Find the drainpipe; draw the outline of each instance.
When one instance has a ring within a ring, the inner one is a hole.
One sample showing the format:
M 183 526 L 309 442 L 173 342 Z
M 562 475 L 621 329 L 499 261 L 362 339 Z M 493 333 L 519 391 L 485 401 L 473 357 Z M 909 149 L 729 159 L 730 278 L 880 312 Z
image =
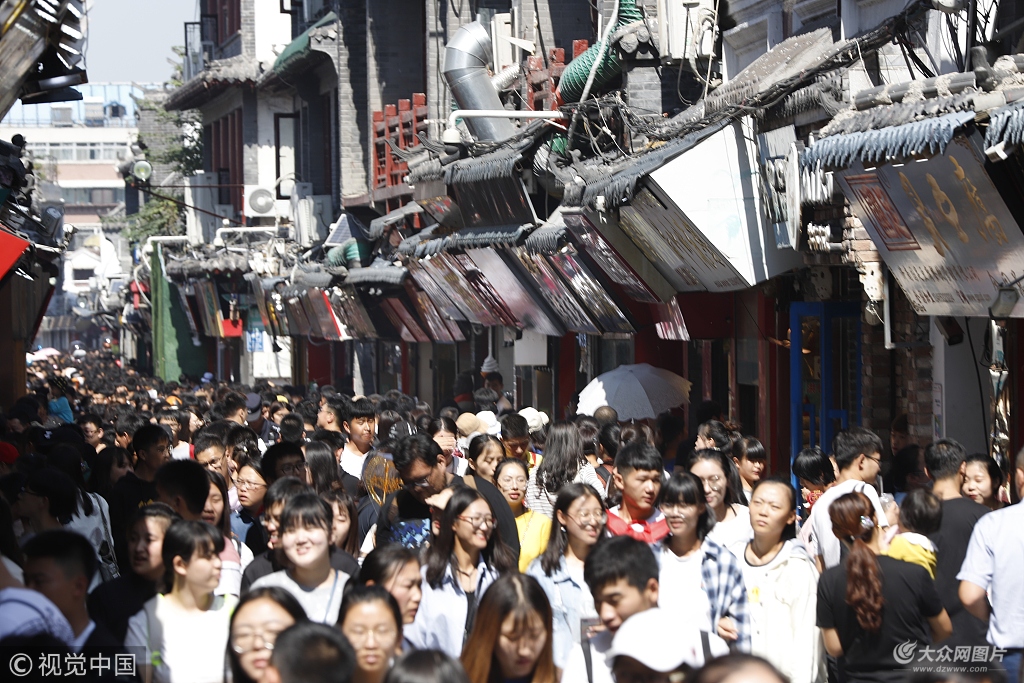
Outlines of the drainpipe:
M 459 107 L 464 110 L 503 110 L 503 105 L 487 71 L 492 49 L 491 40 L 486 30 L 478 20 L 459 29 L 446 46 L 443 71 L 443 75 Z M 478 141 L 498 141 L 511 137 L 517 130 L 507 118 L 478 118 L 466 121 L 467 128 Z

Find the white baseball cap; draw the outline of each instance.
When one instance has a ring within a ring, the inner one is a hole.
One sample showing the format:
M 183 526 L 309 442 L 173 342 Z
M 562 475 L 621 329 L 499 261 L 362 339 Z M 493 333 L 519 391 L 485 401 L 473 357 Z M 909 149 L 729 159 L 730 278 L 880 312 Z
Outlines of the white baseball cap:
M 681 624 L 678 616 L 674 617 L 668 612 L 659 608 L 653 608 L 633 615 L 622 624 L 614 636 L 611 647 L 606 654 L 606 662 L 610 668 L 618 656 L 628 656 L 652 670 L 663 673 L 675 671 L 685 664 L 697 669 L 705 664 L 704 650 L 699 629 L 691 624 Z M 713 656 L 728 654 L 728 646 L 717 634 L 709 633 L 709 648 Z M 668 634 L 673 634 L 670 642 L 663 640 Z

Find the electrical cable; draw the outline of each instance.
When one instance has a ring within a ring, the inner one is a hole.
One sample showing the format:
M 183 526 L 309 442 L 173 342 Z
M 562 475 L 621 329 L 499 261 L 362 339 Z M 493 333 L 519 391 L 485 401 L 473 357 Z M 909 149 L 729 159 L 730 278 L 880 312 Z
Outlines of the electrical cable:
M 984 434 L 987 451 L 991 453 L 989 435 L 989 431 L 987 425 L 987 416 L 985 408 L 985 398 L 982 380 L 980 370 L 977 366 L 977 358 L 974 347 L 969 323 L 970 319 L 965 317 L 965 327 L 970 349 L 972 355 L 972 359 L 975 363 L 975 367 L 979 393 L 979 405 L 981 409 Z

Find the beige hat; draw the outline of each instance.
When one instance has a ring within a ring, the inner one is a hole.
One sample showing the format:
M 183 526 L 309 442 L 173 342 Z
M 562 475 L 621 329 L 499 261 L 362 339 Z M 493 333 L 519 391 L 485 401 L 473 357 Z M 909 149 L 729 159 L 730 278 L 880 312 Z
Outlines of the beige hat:
M 471 434 L 478 433 L 483 433 L 485 427 L 475 415 L 467 412 L 462 414 L 457 418 L 456 423 L 457 428 L 461 436 L 467 437 Z

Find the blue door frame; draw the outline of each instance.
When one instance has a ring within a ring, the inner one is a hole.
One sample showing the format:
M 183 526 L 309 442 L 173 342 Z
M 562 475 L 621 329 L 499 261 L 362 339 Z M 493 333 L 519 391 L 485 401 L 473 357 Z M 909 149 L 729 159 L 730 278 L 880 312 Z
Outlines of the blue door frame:
M 826 453 L 830 450 L 833 433 L 832 421 L 837 418 L 844 429 L 850 426 L 851 418 L 848 410 L 832 405 L 833 367 L 832 322 L 835 318 L 856 318 L 856 403 L 854 410 L 853 425 L 861 424 L 861 364 L 861 339 L 860 330 L 861 304 L 854 302 L 792 302 L 790 306 L 790 374 L 791 464 L 800 450 L 806 447 L 820 446 Z M 820 430 L 816 425 L 820 406 L 804 403 L 802 376 L 803 349 L 801 318 L 815 317 L 820 320 L 821 385 Z M 804 444 L 802 438 L 802 420 L 805 412 L 810 414 L 810 443 Z

